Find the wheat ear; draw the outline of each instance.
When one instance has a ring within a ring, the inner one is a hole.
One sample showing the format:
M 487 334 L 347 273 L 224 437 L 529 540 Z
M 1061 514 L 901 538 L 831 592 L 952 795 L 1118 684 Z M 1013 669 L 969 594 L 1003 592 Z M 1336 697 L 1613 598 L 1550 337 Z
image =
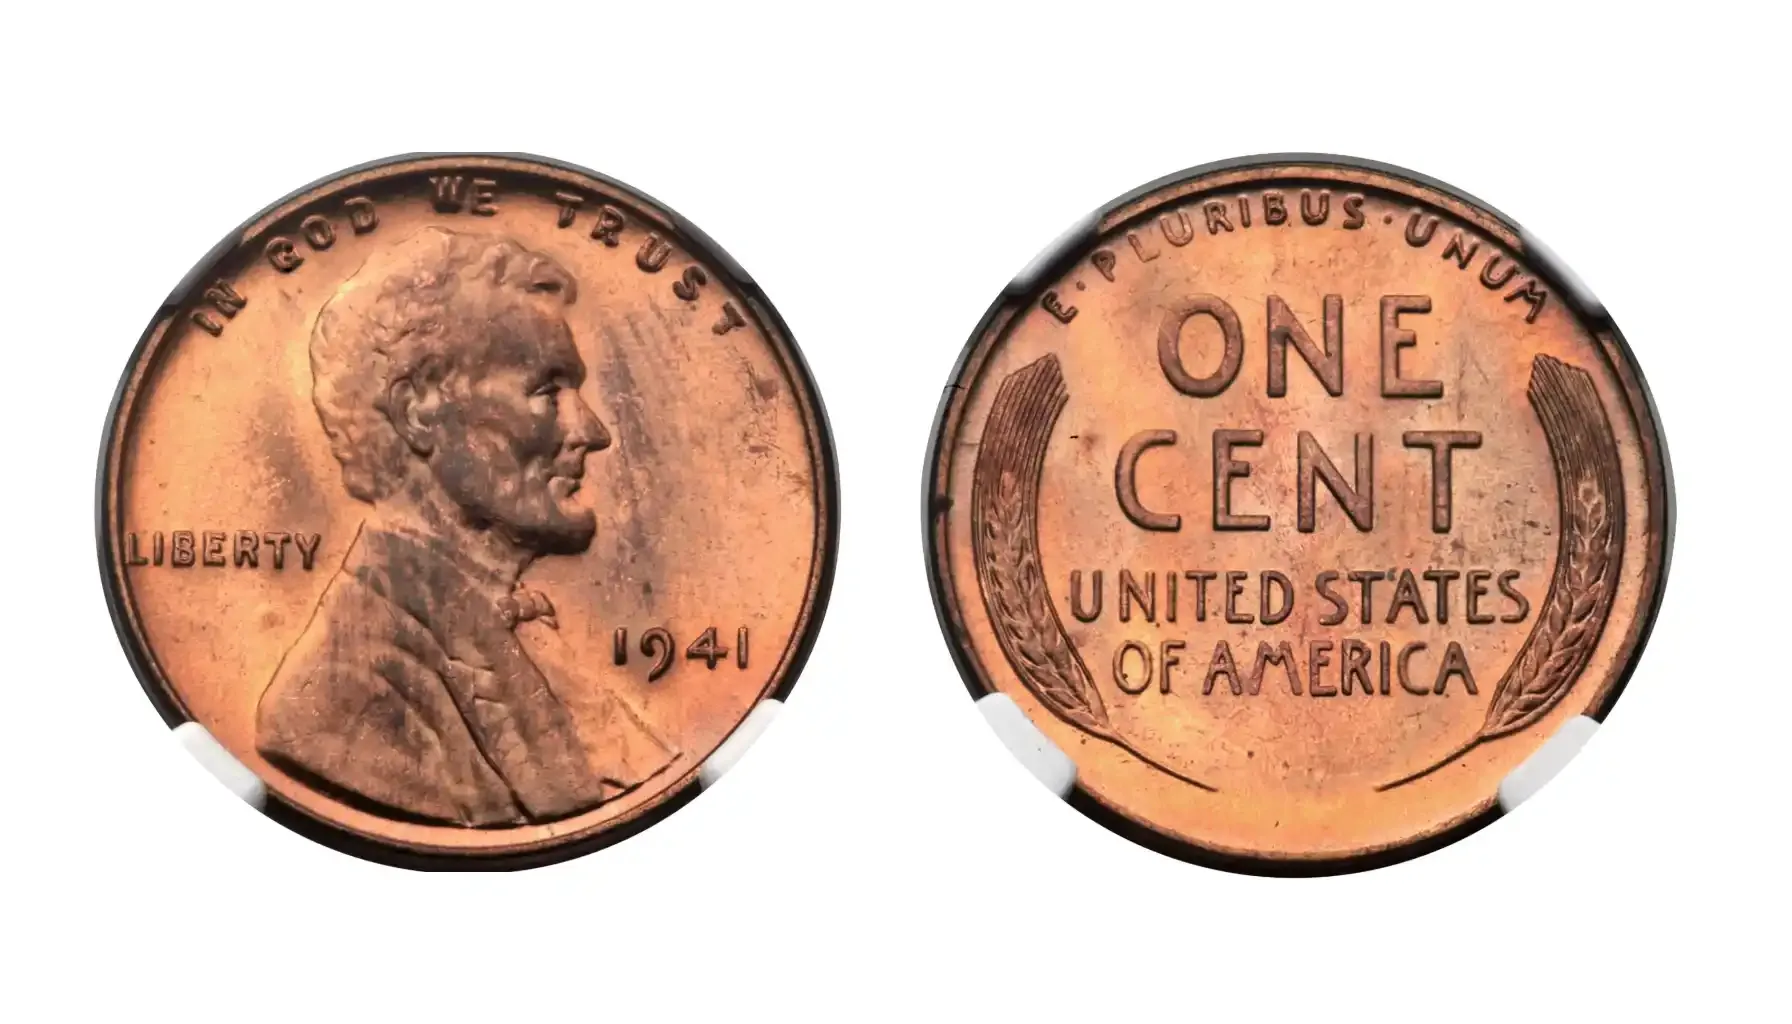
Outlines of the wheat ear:
M 1482 743 L 1523 730 L 1541 719 L 1566 695 L 1592 656 L 1615 597 L 1624 535 L 1624 506 L 1621 465 L 1613 432 L 1590 374 L 1546 355 L 1534 358 L 1528 394 L 1547 439 L 1557 477 L 1560 530 L 1556 568 L 1541 613 L 1526 642 L 1496 688 L 1485 721 L 1476 734 L 1450 754 L 1420 770 L 1376 787 L 1381 792 L 1424 778 Z
M 1145 754 L 1115 731 L 1090 671 L 1063 628 L 1048 589 L 1038 555 L 1037 503 L 1044 458 L 1051 432 L 1068 396 L 1056 355 L 1046 355 L 1003 380 L 984 426 L 973 476 L 972 523 L 973 554 L 985 606 L 998 641 L 1019 678 L 1044 705 L 1063 720 L 1089 734 L 1117 746 L 1152 767 L 1200 789 L 1213 791 L 1213 787 L 1175 770 Z

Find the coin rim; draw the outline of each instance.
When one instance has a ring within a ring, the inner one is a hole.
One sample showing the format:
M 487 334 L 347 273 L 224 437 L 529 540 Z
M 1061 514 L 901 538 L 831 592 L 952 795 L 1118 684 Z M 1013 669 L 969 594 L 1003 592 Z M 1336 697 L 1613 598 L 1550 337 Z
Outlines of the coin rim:
M 1411 197 L 1457 214 L 1485 229 L 1531 267 L 1606 354 L 1637 426 L 1645 469 L 1658 468 L 1646 482 L 1651 512 L 1660 508 L 1660 530 L 1651 523 L 1644 569 L 1654 568 L 1654 581 L 1618 650 L 1621 666 L 1584 713 L 1603 723 L 1632 677 L 1653 630 L 1669 576 L 1676 512 L 1671 461 L 1657 406 L 1634 353 L 1603 304 L 1536 236 L 1485 202 L 1438 179 L 1394 165 L 1357 157 L 1315 153 L 1270 153 L 1214 161 L 1165 175 L 1120 195 L 1079 220 L 1002 288 L 961 349 L 937 408 L 923 471 L 921 520 L 928 582 L 937 621 L 956 669 L 974 701 L 997 691 L 971 652 L 956 593 L 952 590 L 947 516 L 953 504 L 949 477 L 951 438 L 959 430 L 967 374 L 981 372 L 982 358 L 1001 343 L 1011 322 L 1040 297 L 1041 289 L 1067 272 L 1106 233 L 1141 214 L 1214 188 L 1231 188 L 1244 182 L 1206 180 L 1227 174 L 1261 172 L 1254 183 L 1320 177 L 1299 172 L 1332 169 L 1382 176 L 1434 195 Z M 1171 834 L 1107 801 L 1084 785 L 1080 774 L 1065 802 L 1106 828 L 1142 846 L 1180 860 L 1243 874 L 1292 877 L 1344 874 L 1397 864 L 1447 846 L 1485 827 L 1502 815 L 1495 792 L 1456 818 L 1407 839 L 1346 854 L 1284 854 L 1228 848 Z
M 787 699 L 808 661 L 830 602 L 839 548 L 839 471 L 831 426 L 819 388 L 788 326 L 759 285 L 723 247 L 667 205 L 617 179 L 567 161 L 521 152 L 410 152 L 365 162 L 325 175 L 273 201 L 224 235 L 186 274 L 157 309 L 128 357 L 108 409 L 99 448 L 95 509 L 96 548 L 109 618 L 139 685 L 170 730 L 194 718 L 185 710 L 135 623 L 134 602 L 126 590 L 109 520 L 113 461 L 127 435 L 120 421 L 143 360 L 204 281 L 269 219 L 296 203 L 355 176 L 385 171 L 390 178 L 435 162 L 514 164 L 514 170 L 616 193 L 662 223 L 690 254 L 710 265 L 712 273 L 744 300 L 795 382 L 818 469 L 814 501 L 818 521 L 812 568 L 797 629 L 783 651 L 782 662 L 754 701 Z M 702 791 L 697 760 L 678 779 L 638 807 L 584 831 L 508 849 L 455 850 L 394 841 L 326 819 L 287 801 L 270 787 L 264 810 L 268 817 L 322 845 L 367 860 L 415 870 L 514 870 L 561 862 L 607 847 L 657 824 L 693 800 Z

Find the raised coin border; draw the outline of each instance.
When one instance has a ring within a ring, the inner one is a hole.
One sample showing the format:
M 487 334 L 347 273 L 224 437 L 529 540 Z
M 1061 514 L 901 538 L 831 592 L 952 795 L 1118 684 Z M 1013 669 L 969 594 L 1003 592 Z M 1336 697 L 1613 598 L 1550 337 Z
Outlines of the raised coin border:
M 759 699 L 786 700 L 804 669 L 829 606 L 837 561 L 839 534 L 839 469 L 829 418 L 815 380 L 785 321 L 753 278 L 713 239 L 660 201 L 616 179 L 569 162 L 527 153 L 435 153 L 402 153 L 360 164 L 323 176 L 267 205 L 228 232 L 189 270 L 155 312 L 128 357 L 109 407 L 99 449 L 96 485 L 96 547 L 108 613 L 131 668 L 145 694 L 170 729 L 193 720 L 177 698 L 136 624 L 134 604 L 124 584 L 113 530 L 115 469 L 124 416 L 142 375 L 141 364 L 192 294 L 262 221 L 352 177 L 436 161 L 458 167 L 481 166 L 565 179 L 568 184 L 621 194 L 657 220 L 685 250 L 709 264 L 725 286 L 740 293 L 801 392 L 799 403 L 819 466 L 815 500 L 818 529 L 809 586 L 797 629 Z M 619 842 L 665 819 L 700 794 L 699 761 L 652 800 L 588 833 L 569 840 L 547 840 L 519 850 L 453 853 L 390 843 L 315 816 L 283 800 L 270 788 L 265 814 L 280 824 L 322 845 L 366 860 L 414 870 L 517 870 L 569 860 Z
M 1671 462 L 1656 406 L 1630 346 L 1606 310 L 1573 272 L 1533 235 L 1488 204 L 1442 181 L 1393 165 L 1355 157 L 1310 153 L 1272 153 L 1213 161 L 1167 175 L 1130 190 L 1085 215 L 1006 284 L 971 333 L 956 360 L 937 409 L 923 469 L 921 515 L 928 581 L 938 624 L 961 680 L 975 701 L 997 691 L 969 647 L 957 596 L 951 586 L 947 518 L 953 506 L 946 456 L 963 412 L 964 380 L 981 372 L 983 359 L 1002 340 L 1012 319 L 1041 298 L 1041 288 L 1067 271 L 1102 234 L 1172 201 L 1258 179 L 1265 170 L 1307 168 L 1376 176 L 1418 191 L 1421 199 L 1451 211 L 1496 238 L 1546 282 L 1605 351 L 1636 422 L 1645 464 L 1660 469 L 1650 483 L 1647 569 L 1655 575 L 1617 658 L 1623 669 L 1607 683 L 1585 713 L 1602 723 L 1631 679 L 1653 629 L 1668 579 L 1676 514 Z M 1422 856 L 1472 834 L 1502 816 L 1495 791 L 1468 813 L 1428 834 L 1369 852 L 1344 856 L 1266 856 L 1202 845 L 1165 833 L 1103 801 L 1078 779 L 1065 801 L 1092 820 L 1139 845 L 1177 859 L 1237 873 L 1283 877 L 1334 875 L 1374 869 Z M 1275 180 L 1301 181 L 1298 172 Z

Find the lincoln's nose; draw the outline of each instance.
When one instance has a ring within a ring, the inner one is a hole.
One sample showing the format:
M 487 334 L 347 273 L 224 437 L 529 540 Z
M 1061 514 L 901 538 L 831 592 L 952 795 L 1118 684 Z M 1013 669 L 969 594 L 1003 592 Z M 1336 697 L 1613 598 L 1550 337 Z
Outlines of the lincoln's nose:
M 567 433 L 568 446 L 581 447 L 589 451 L 600 451 L 610 447 L 613 438 L 593 411 L 575 390 L 567 388 L 560 393 L 569 399 L 561 403 L 562 413 L 570 418 Z

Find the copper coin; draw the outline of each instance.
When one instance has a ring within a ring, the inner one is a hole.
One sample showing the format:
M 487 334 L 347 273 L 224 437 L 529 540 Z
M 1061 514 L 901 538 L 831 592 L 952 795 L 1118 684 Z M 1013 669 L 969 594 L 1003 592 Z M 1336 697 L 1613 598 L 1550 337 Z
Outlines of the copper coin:
M 1333 157 L 1291 156 L 1208 165 L 1152 184 L 1103 208 L 1006 291 L 971 337 L 943 403 L 927 470 L 929 569 L 942 624 L 973 694 L 1006 693 L 1077 766 L 1073 803 L 1127 836 L 1184 858 L 1260 873 L 1321 873 L 1377 866 L 1437 847 L 1493 819 L 1500 782 L 1572 717 L 1606 714 L 1640 654 L 1665 583 L 1672 510 L 1665 449 L 1640 371 L 1609 316 L 1523 230 L 1482 203 L 1408 171 Z
M 399 158 L 352 169 L 300 190 L 247 221 L 196 268 L 154 317 L 124 375 L 106 431 L 98 499 L 103 580 L 119 634 L 145 690 L 170 724 L 196 721 L 267 786 L 270 813 L 301 832 L 363 856 L 411 866 L 521 866 L 577 854 L 639 830 L 695 794 L 698 769 L 759 703 L 792 687 L 819 625 L 831 579 L 837 527 L 836 472 L 823 407 L 788 330 L 759 289 L 722 250 L 660 203 L 592 171 L 531 157 L 447 155 Z

